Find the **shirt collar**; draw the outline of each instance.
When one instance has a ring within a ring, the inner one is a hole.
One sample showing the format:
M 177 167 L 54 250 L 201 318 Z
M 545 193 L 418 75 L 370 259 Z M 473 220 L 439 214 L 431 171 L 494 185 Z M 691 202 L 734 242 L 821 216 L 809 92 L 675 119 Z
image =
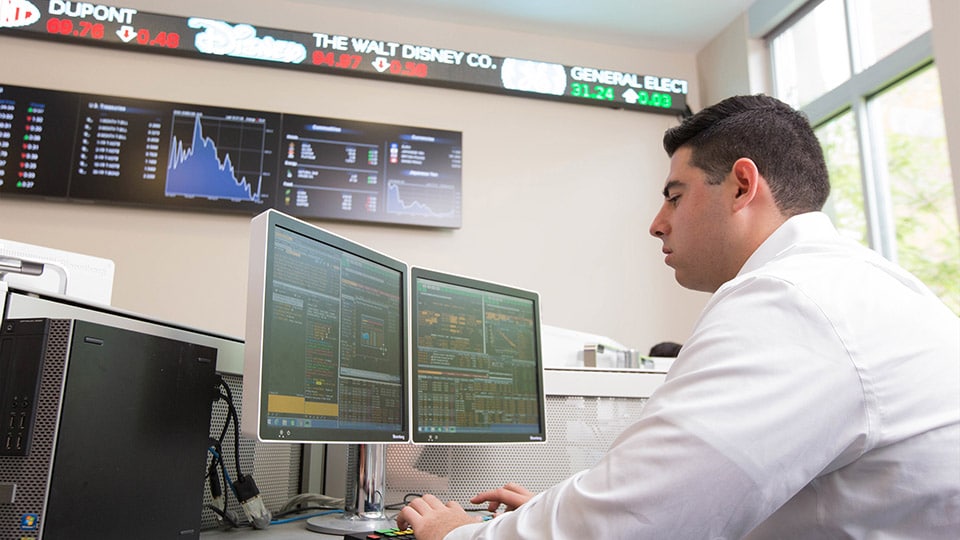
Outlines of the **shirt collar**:
M 839 235 L 828 216 L 822 212 L 816 211 L 796 215 L 789 218 L 766 239 L 754 252 L 748 259 L 738 273 L 738 277 L 754 270 L 773 260 L 786 250 L 800 242 L 818 241 L 836 241 Z

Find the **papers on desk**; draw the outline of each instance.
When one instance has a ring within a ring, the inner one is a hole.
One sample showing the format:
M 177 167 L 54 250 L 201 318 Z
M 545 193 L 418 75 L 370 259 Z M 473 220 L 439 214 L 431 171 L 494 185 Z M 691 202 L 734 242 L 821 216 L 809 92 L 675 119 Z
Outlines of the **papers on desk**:
M 542 324 L 542 353 L 545 368 L 588 368 L 611 369 L 635 369 L 647 371 L 666 372 L 672 364 L 674 358 L 644 357 L 636 349 L 632 349 L 604 336 L 555 327 Z

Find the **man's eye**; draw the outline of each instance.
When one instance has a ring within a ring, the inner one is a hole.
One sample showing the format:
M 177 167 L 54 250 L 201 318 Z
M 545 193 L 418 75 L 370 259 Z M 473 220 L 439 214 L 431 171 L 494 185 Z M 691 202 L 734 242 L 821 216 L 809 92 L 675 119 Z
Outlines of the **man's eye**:
M 675 195 L 670 197 L 669 197 L 665 200 L 669 203 L 674 206 L 676 206 L 678 201 L 680 197 L 679 195 Z

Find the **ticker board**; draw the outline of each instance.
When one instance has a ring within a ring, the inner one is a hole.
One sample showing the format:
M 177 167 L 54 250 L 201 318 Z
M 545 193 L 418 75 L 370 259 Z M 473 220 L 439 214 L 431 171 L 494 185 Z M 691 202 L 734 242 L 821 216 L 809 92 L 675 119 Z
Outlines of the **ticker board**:
M 687 108 L 688 81 L 678 78 L 491 55 L 485 53 L 320 32 L 302 32 L 260 27 L 211 18 L 174 16 L 103 4 L 57 0 L 0 0 L 0 34 L 4 34 L 208 59 L 243 62 L 309 71 L 446 87 L 674 115 L 683 114 Z

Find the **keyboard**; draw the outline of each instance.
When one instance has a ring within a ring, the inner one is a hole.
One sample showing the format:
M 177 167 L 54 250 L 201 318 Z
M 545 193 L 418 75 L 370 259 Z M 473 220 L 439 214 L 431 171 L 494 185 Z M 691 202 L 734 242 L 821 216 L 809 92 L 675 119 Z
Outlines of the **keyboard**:
M 371 532 L 355 533 L 343 536 L 344 540 L 387 540 L 391 539 L 408 540 L 417 540 L 411 529 L 401 530 L 394 528 L 389 529 L 384 529 Z

